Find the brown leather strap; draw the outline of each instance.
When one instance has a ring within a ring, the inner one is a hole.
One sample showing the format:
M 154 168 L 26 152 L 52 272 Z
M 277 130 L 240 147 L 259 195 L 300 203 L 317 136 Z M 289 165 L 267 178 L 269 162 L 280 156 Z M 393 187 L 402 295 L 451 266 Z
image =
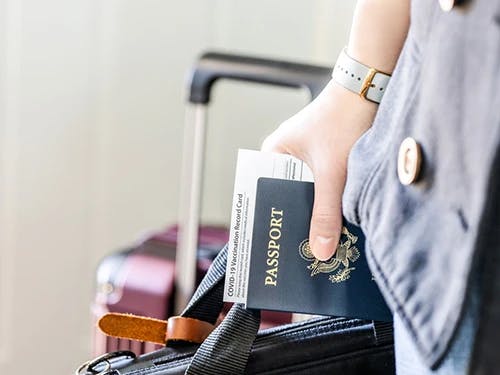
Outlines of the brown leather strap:
M 98 322 L 98 326 L 103 333 L 109 336 L 120 338 L 151 342 L 159 344 L 166 344 L 168 340 L 179 341 L 183 341 L 197 343 L 202 343 L 214 328 L 212 324 L 196 319 L 176 316 L 168 319 L 168 321 L 161 320 L 128 314 L 113 313 L 109 313 L 102 316 Z
M 214 325 L 204 321 L 185 317 L 176 316 L 168 318 L 166 341 L 172 340 L 177 341 L 186 341 L 196 343 L 202 343 L 214 329 Z
M 152 342 L 160 344 L 165 344 L 165 336 L 167 328 L 167 322 L 165 321 L 145 317 L 135 316 L 130 314 L 108 313 L 101 317 L 98 322 L 98 326 L 102 332 L 109 336 L 121 338 Z

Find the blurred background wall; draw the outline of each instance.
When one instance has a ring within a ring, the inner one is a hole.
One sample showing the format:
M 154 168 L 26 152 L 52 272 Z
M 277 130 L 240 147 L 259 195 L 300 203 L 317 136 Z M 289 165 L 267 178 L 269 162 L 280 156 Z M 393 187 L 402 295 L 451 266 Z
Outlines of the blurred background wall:
M 178 180 L 185 109 L 184 105 L 186 72 L 198 54 L 208 48 L 331 65 L 345 43 L 355 0 L 214 0 L 210 1 L 122 0 L 0 0 L 0 372 L 16 374 L 70 374 L 80 362 L 90 357 L 90 322 L 89 303 L 92 299 L 95 266 L 101 257 L 133 241 L 144 231 L 160 228 L 176 221 L 179 190 Z M 223 223 L 228 222 L 237 147 L 258 148 L 265 135 L 306 103 L 307 95 L 301 91 L 265 88 L 239 84 L 222 83 L 217 86 L 210 116 L 203 216 L 206 222 Z

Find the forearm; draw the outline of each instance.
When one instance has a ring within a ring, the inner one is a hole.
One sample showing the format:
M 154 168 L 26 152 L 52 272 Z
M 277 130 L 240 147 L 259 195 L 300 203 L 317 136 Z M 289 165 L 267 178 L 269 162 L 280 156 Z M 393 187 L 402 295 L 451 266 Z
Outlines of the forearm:
M 410 21 L 410 0 L 358 0 L 354 14 L 347 50 L 348 55 L 363 64 L 384 72 L 392 74 L 407 35 Z M 333 79 L 327 86 L 325 90 L 333 117 L 350 117 L 342 121 L 338 121 L 334 131 L 342 134 L 343 145 L 348 150 L 361 134 L 367 130 L 371 125 L 378 108 L 378 104 L 368 100 L 336 83 Z
M 355 11 L 347 49 L 347 53 L 353 58 L 367 65 L 388 73 L 392 73 L 407 35 L 410 19 L 410 0 L 358 0 Z

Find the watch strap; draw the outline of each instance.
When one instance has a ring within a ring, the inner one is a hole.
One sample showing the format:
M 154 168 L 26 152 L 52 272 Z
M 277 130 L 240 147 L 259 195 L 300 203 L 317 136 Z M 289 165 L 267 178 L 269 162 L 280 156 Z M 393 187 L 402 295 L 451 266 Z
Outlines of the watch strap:
M 367 66 L 352 58 L 348 55 L 344 49 L 340 54 L 332 73 L 332 77 L 338 84 L 368 100 L 376 103 L 380 103 L 385 92 L 391 76 L 374 68 Z

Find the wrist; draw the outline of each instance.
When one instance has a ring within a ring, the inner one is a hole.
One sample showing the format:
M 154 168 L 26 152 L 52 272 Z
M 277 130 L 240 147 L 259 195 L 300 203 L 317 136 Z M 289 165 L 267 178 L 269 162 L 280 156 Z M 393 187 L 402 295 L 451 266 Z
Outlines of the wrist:
M 371 124 L 375 116 L 378 109 L 379 104 L 365 99 L 359 95 L 341 85 L 332 79 L 328 83 L 324 90 L 332 104 L 335 103 L 335 106 L 340 110 L 351 113 L 354 115 L 360 115 L 362 120 L 367 121 Z
M 323 113 L 322 122 L 328 130 L 328 139 L 336 144 L 332 151 L 339 160 L 347 161 L 347 157 L 353 144 L 358 140 L 360 136 L 370 128 L 372 124 L 378 108 L 376 103 L 366 100 L 331 80 L 326 86 L 315 104 L 317 113 Z

